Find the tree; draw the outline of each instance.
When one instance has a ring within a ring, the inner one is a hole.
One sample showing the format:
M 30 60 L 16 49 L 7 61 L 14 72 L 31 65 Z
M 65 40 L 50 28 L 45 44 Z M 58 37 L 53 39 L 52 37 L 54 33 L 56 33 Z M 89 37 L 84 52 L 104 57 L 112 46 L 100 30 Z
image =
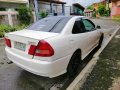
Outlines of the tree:
M 32 10 L 26 6 L 20 6 L 18 9 L 18 17 L 21 23 L 24 24 L 30 24 L 31 22 L 32 14 Z
M 107 12 L 106 7 L 105 5 L 99 5 L 98 7 L 98 11 L 101 17 L 102 16 L 106 16 Z
M 92 5 L 87 8 L 88 9 L 93 10 L 94 8 L 94 6 Z
M 40 18 L 44 18 L 48 16 L 48 12 L 44 12 L 43 11 L 39 12 L 39 14 Z

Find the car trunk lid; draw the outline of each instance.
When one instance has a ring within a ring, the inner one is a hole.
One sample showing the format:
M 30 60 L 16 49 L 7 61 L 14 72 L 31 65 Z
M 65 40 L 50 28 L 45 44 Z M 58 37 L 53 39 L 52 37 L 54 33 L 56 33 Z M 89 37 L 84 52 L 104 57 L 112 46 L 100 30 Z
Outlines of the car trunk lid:
M 31 58 L 34 56 L 32 55 L 30 55 L 28 54 L 30 46 L 32 45 L 36 45 L 37 46 L 40 40 L 42 40 L 57 36 L 58 35 L 60 35 L 58 33 L 44 32 L 40 31 L 26 30 L 21 30 L 23 31 L 18 31 L 5 34 L 5 37 L 9 39 L 10 39 L 11 43 L 11 48 L 9 48 L 11 51 L 19 55 L 23 55 L 21 56 Z

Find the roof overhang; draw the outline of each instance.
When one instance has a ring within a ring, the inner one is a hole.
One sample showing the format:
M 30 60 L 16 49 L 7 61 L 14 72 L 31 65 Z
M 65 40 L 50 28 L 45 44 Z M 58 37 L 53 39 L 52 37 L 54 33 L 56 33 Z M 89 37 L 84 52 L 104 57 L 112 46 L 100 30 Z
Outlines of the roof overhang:
M 13 3 L 25 3 L 23 4 L 28 3 L 28 0 L 0 0 L 0 2 Z
M 93 12 L 93 10 L 85 10 L 84 12 L 86 13 L 91 12 Z
M 85 8 L 83 6 L 78 3 L 75 3 L 72 5 L 82 9 L 83 11 Z
M 66 4 L 66 2 L 64 2 L 56 0 L 37 0 L 39 1 L 48 2 L 60 4 Z

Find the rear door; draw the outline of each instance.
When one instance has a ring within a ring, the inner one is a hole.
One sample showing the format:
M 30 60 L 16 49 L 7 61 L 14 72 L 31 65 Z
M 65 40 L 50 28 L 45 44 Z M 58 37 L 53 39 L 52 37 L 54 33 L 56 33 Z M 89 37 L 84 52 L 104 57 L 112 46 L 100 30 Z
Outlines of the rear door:
M 90 40 L 91 36 L 86 34 L 86 31 L 83 23 L 81 19 L 82 18 L 78 18 L 78 20 L 77 18 L 73 26 L 72 33 L 69 38 L 70 40 L 70 42 L 72 46 L 73 49 L 74 47 L 74 50 L 79 49 L 81 49 L 82 59 L 85 57 L 88 52 L 89 47 L 89 43 L 92 42 Z
M 82 21 L 84 25 L 85 29 L 85 32 L 87 36 L 88 38 L 89 36 L 88 41 L 89 39 L 88 44 L 88 52 L 92 50 L 96 45 L 98 45 L 100 35 L 96 29 L 94 24 L 92 23 L 93 22 L 87 19 L 82 19 Z

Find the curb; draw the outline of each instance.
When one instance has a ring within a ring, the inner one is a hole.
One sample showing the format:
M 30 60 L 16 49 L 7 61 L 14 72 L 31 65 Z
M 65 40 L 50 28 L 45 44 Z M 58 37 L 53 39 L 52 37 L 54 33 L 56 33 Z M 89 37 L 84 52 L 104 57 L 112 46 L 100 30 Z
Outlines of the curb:
M 0 41 L 3 42 L 4 40 L 4 38 L 0 38 Z
M 4 38 L 0 38 L 0 40 L 4 40 Z
M 112 39 L 118 31 L 120 28 L 119 26 L 113 33 L 111 36 L 106 42 L 104 47 L 101 47 L 101 49 L 97 51 L 97 52 L 94 56 L 94 57 L 98 57 L 103 50 L 104 50 L 107 45 Z
M 93 58 L 81 72 L 74 80 L 68 87 L 67 90 L 79 90 L 82 85 L 86 80 L 86 79 L 89 75 L 93 69 L 97 62 L 97 61 L 99 58 L 100 53 L 103 51 L 108 44 L 118 31 L 120 28 L 120 27 L 116 29 L 111 36 L 106 42 L 103 47 L 102 46 L 100 50 L 98 50 L 98 51 L 93 57 Z

